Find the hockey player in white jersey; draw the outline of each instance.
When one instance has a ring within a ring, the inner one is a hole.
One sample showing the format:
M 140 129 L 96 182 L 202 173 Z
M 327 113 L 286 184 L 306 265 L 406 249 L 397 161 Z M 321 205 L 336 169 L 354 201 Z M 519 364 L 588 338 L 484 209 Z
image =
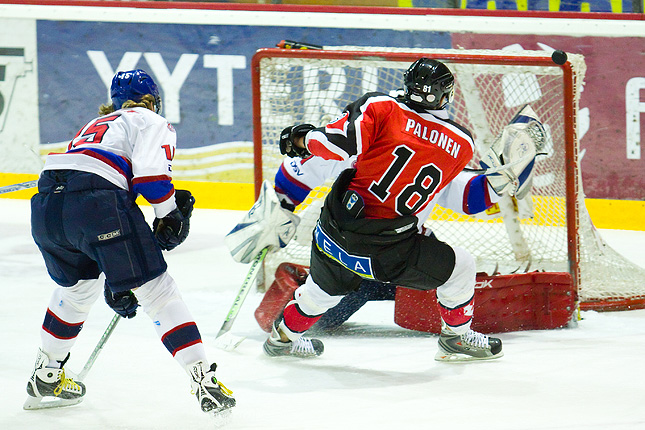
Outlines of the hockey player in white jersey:
M 46 397 L 61 406 L 79 403 L 87 391 L 85 385 L 66 374 L 65 364 L 91 308 L 101 294 L 115 312 L 126 318 L 135 317 L 139 306 L 150 317 L 163 344 L 189 376 L 192 389 L 203 412 L 219 413 L 236 405 L 232 394 L 215 376 L 216 365 L 208 361 L 198 328 L 167 269 L 162 250 L 172 250 L 187 238 L 194 199 L 189 191 L 175 189 L 172 182 L 172 163 L 176 147 L 176 131 L 161 115 L 161 101 L 158 89 L 152 78 L 143 70 L 117 72 L 111 83 L 111 103 L 100 107 L 100 115 L 83 126 L 69 144 L 66 153 L 49 154 L 39 179 L 38 192 L 32 199 L 32 235 L 42 254 L 49 274 L 58 285 L 52 295 L 41 329 L 41 344 L 33 372 L 27 385 L 28 397 L 24 409 L 39 409 Z M 154 207 L 155 219 L 151 230 L 135 201 L 140 194 Z

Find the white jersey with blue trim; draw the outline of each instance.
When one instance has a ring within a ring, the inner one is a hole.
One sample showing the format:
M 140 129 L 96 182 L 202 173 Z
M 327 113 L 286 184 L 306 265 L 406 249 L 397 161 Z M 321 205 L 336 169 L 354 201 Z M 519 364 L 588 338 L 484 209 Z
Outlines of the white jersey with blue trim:
M 66 153 L 53 153 L 48 155 L 43 170 L 57 170 L 66 169 L 90 172 L 102 177 L 123 189 L 132 191 L 135 196 L 141 194 L 154 208 L 156 217 L 162 218 L 176 207 L 172 182 L 172 161 L 176 148 L 176 133 L 172 125 L 161 116 L 142 106 L 118 110 L 92 120 L 82 127 L 70 143 Z

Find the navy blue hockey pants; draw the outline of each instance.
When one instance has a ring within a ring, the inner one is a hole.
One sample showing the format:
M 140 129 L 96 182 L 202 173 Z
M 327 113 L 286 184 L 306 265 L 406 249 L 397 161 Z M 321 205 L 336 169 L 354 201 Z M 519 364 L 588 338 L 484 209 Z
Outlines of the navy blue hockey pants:
M 39 191 L 31 200 L 31 219 L 32 235 L 42 254 L 49 274 L 54 281 L 65 288 L 74 285 L 80 280 L 98 278 L 101 272 L 105 273 L 107 284 L 113 292 L 126 291 L 140 286 L 166 272 L 167 266 L 160 248 L 143 214 L 135 202 L 131 193 L 94 174 L 71 170 L 49 170 L 42 173 L 38 185 Z

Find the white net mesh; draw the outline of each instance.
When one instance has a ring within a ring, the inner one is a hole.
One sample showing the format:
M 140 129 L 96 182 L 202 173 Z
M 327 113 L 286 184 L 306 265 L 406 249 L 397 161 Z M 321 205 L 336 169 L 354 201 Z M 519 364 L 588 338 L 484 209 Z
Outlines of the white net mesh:
M 578 110 L 578 102 L 586 67 L 581 55 L 568 55 L 572 73 L 568 74 L 550 60 L 544 51 L 481 51 L 422 49 L 416 50 L 346 47 L 317 51 L 315 55 L 327 58 L 313 58 L 311 52 L 288 53 L 289 57 L 269 56 L 269 51 L 281 55 L 279 50 L 266 50 L 259 62 L 260 114 L 261 135 L 262 178 L 272 180 L 283 158 L 279 152 L 279 134 L 285 126 L 300 123 L 325 124 L 340 114 L 346 105 L 369 91 L 388 92 L 402 87 L 403 73 L 417 57 L 430 56 L 444 61 L 454 73 L 456 81 L 455 99 L 448 109 L 452 119 L 470 129 L 478 147 L 494 138 L 525 104 L 530 104 L 545 126 L 547 133 L 546 155 L 538 157 L 531 194 L 520 201 L 507 197 L 485 214 L 470 218 L 436 206 L 426 224 L 443 241 L 466 248 L 475 256 L 479 271 L 509 273 L 520 270 L 570 271 L 577 276 L 581 301 L 589 304 L 599 301 L 645 298 L 645 270 L 631 263 L 604 244 L 595 230 L 585 209 L 579 169 L 575 114 Z M 327 186 L 315 190 L 297 210 L 304 217 L 296 240 L 283 250 L 269 254 L 265 264 L 264 283 L 268 286 L 278 265 L 284 261 L 308 265 L 311 233 L 322 204 L 321 196 L 329 190 Z M 348 51 L 373 51 L 361 55 L 347 55 Z M 470 167 L 478 167 L 477 154 Z M 567 229 L 571 222 L 576 228 Z

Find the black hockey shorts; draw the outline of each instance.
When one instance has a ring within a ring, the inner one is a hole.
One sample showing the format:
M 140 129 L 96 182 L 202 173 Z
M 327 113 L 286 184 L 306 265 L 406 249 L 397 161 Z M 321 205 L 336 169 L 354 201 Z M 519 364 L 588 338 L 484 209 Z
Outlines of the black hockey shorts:
M 330 295 L 344 295 L 359 288 L 362 279 L 370 279 L 421 290 L 434 289 L 443 284 L 449 279 L 453 271 L 455 262 L 455 254 L 451 246 L 437 239 L 434 235 L 425 236 L 418 233 L 416 217 L 410 216 L 393 219 L 355 219 L 348 215 L 342 202 L 342 195 L 353 174 L 346 171 L 341 174 L 327 197 L 318 223 L 314 231 L 311 255 L 311 265 L 310 274 L 318 286 Z
M 318 286 L 332 296 L 345 295 L 358 289 L 364 278 L 420 290 L 435 289 L 446 282 L 454 271 L 455 255 L 451 246 L 433 236 L 426 236 L 415 234 L 403 243 L 384 246 L 366 243 L 346 249 L 340 245 L 329 235 L 323 240 L 327 243 L 320 248 L 316 242 L 312 245 L 310 274 Z M 361 269 L 365 267 L 369 267 L 365 272 Z M 324 243 L 319 239 L 318 243 Z
M 38 184 L 39 192 L 31 198 L 31 217 L 32 235 L 42 254 L 49 274 L 54 281 L 64 287 L 75 285 L 79 280 L 98 278 L 101 272 L 105 273 L 107 284 L 113 292 L 126 291 L 140 286 L 166 272 L 167 266 L 160 248 L 143 214 L 135 202 L 131 193 L 94 174 L 70 170 L 52 170 L 43 172 Z

